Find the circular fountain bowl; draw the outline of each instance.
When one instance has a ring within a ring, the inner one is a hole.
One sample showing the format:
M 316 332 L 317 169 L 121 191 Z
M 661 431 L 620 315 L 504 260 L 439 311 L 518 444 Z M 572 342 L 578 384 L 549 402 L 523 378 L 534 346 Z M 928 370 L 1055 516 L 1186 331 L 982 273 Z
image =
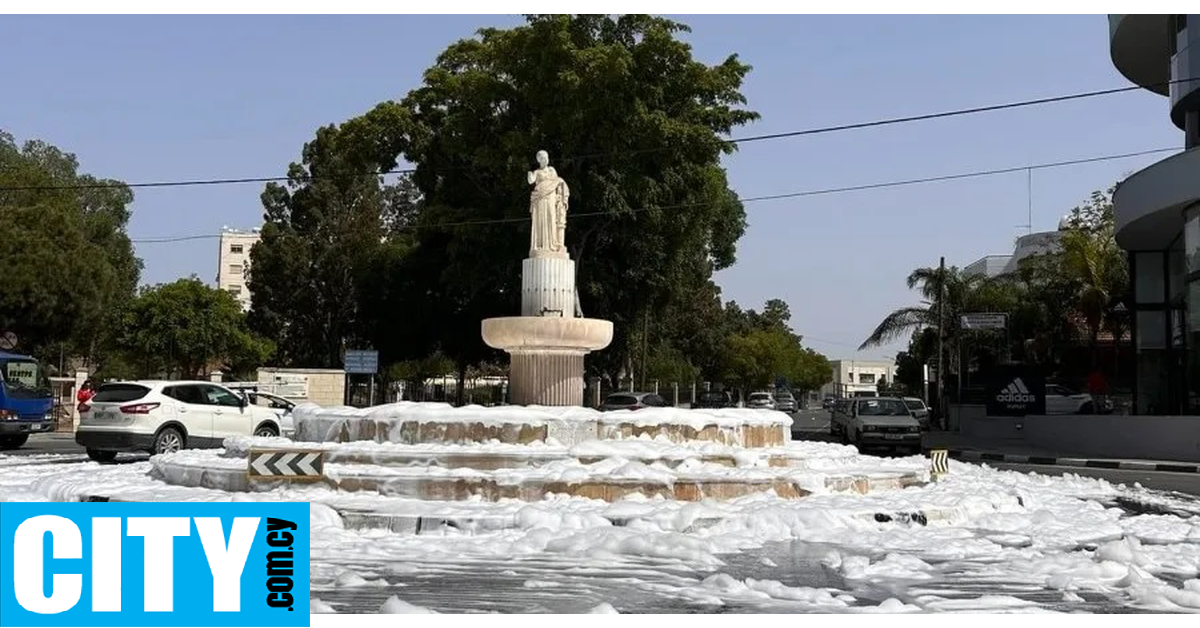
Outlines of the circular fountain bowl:
M 523 316 L 485 319 L 482 323 L 482 337 L 489 346 L 511 352 L 542 350 L 547 351 L 595 351 L 606 347 L 611 343 L 613 335 L 613 325 L 611 321 L 597 319 Z

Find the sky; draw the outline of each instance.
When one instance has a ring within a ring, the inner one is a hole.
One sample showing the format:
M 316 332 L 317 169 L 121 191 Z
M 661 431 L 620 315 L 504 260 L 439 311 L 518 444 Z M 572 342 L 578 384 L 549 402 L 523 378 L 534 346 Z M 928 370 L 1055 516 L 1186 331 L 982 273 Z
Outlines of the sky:
M 0 126 L 21 141 L 39 138 L 77 155 L 83 172 L 131 182 L 282 175 L 319 126 L 346 120 L 420 85 L 421 74 L 447 45 L 482 28 L 517 25 L 520 15 L 482 16 L 7 16 L 0 23 L 0 59 L 5 60 L 0 92 Z M 762 119 L 737 131 L 734 136 L 767 134 L 1127 86 L 1109 59 L 1106 16 L 1085 16 L 672 16 L 693 28 L 686 37 L 700 60 L 716 64 L 733 52 L 753 67 L 742 91 Z M 987 254 L 1011 254 L 1015 237 L 1025 233 L 1031 197 L 1034 231 L 1048 230 L 1088 195 L 1162 157 L 1141 157 L 1033 172 L 1031 190 L 1025 173 L 746 204 L 749 226 L 738 246 L 738 262 L 716 276 L 724 297 L 751 308 L 778 297 L 790 304 L 793 327 L 808 345 L 834 359 L 891 357 L 906 341 L 860 353 L 855 349 L 889 311 L 920 301 L 904 284 L 909 271 L 920 266 L 965 265 Z M 1142 91 L 1023 109 L 747 144 L 725 161 L 733 189 L 746 197 L 919 178 L 1181 146 L 1183 134 L 1169 123 L 1167 99 Z M 218 234 L 222 227 L 250 228 L 261 225 L 260 184 L 137 189 L 128 233 L 135 239 Z M 137 243 L 145 283 L 160 283 L 195 274 L 212 284 L 218 271 L 216 238 L 170 243 Z

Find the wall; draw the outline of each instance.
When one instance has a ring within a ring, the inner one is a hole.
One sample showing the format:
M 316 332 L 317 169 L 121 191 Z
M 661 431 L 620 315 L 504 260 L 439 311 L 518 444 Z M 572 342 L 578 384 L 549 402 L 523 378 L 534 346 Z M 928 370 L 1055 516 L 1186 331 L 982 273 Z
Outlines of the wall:
M 959 418 L 960 434 L 982 441 L 977 445 L 984 450 L 989 445 L 1021 445 L 1058 454 L 1091 457 L 1200 462 L 1200 417 L 1127 415 L 1064 415 L 1017 417 L 991 417 L 983 415 L 981 406 L 963 406 Z
M 289 398 L 301 398 L 324 407 L 343 406 L 345 401 L 345 371 L 335 369 L 309 369 L 259 368 L 258 373 L 258 383 L 266 385 L 280 386 L 281 390 L 276 393 Z M 291 393 L 283 388 L 292 388 Z

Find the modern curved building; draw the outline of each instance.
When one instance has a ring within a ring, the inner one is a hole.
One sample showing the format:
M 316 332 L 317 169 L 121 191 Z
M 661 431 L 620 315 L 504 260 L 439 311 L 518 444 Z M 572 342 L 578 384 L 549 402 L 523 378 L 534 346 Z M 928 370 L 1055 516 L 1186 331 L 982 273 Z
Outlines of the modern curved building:
M 1134 391 L 1137 414 L 1200 414 L 1200 15 L 1110 15 L 1110 54 L 1115 67 L 1130 81 L 1169 100 L 1169 120 L 1184 133 L 1185 149 L 1128 177 L 1116 188 L 1113 199 L 1117 243 L 1130 253 L 1132 287 L 1133 339 L 1137 355 L 1137 374 Z

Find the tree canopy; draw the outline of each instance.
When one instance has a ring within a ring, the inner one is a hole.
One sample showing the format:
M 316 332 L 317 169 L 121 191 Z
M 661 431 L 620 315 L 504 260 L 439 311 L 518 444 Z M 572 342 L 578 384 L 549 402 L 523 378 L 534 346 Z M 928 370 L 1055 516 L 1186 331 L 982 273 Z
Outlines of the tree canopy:
M 61 350 L 102 360 L 106 349 L 110 346 L 124 307 L 136 289 L 142 266 L 126 233 L 133 193 L 120 182 L 80 173 L 76 156 L 36 139 L 18 145 L 12 135 L 0 130 L 0 243 L 0 268 L 4 268 L 4 288 L 0 292 L 0 331 L 16 332 L 25 351 L 57 356 Z

